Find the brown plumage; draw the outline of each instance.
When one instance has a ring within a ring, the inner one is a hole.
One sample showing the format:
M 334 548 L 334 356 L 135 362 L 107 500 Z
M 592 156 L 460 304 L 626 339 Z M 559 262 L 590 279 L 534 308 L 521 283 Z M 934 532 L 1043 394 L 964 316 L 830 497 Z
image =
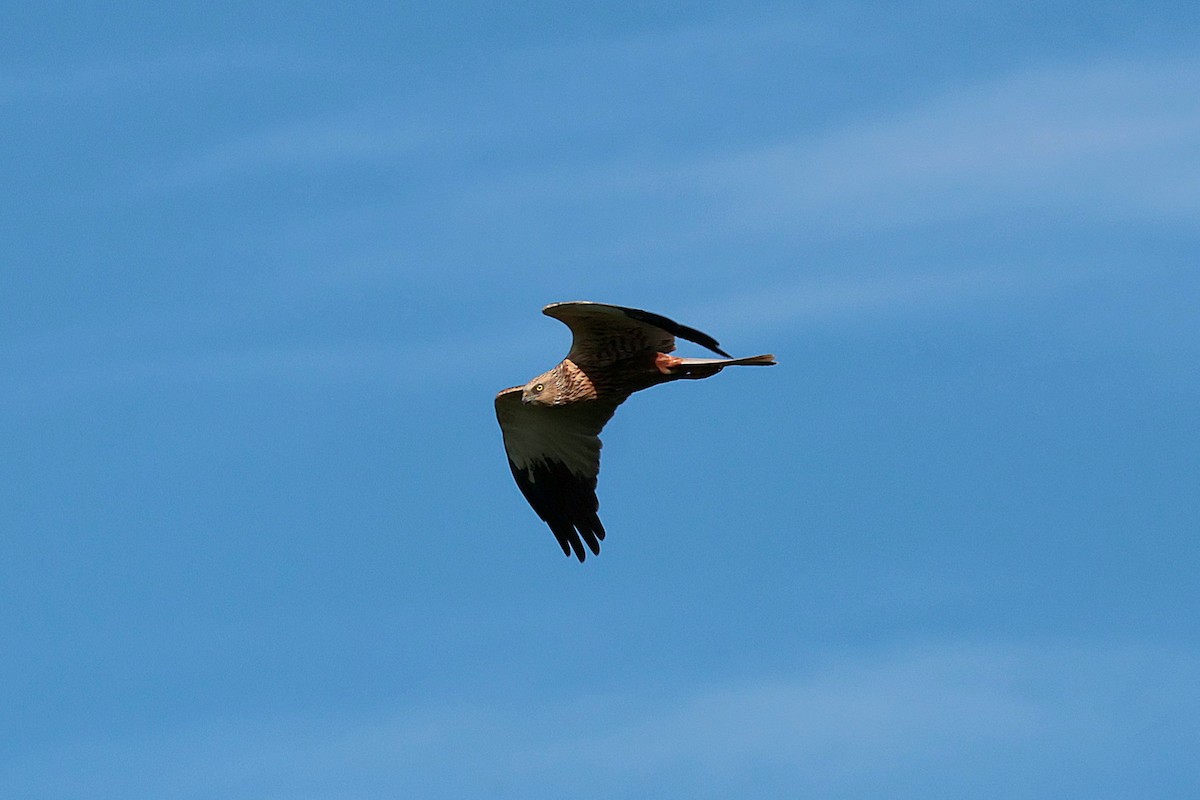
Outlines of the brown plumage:
M 585 561 L 585 546 L 598 556 L 605 531 L 599 519 L 596 489 L 601 444 L 599 433 L 621 403 L 634 392 L 673 380 L 709 378 L 728 365 L 775 365 L 774 355 L 731 358 L 711 336 L 653 313 L 630 308 L 587 302 L 566 302 L 547 305 L 542 312 L 567 324 L 573 335 L 571 350 L 561 363 L 522 386 L 505 389 L 496 396 L 495 405 L 512 474 L 527 501 L 551 529 L 564 553 Z M 671 356 L 677 337 L 700 344 L 724 358 L 689 359 Z

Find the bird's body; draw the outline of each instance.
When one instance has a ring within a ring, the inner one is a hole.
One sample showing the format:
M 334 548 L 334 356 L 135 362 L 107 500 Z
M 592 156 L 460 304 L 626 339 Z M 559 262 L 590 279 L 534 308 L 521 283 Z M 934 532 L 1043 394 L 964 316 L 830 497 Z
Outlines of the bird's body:
M 774 365 L 771 354 L 735 359 L 720 349 L 713 337 L 653 313 L 587 301 L 550 304 L 542 312 L 566 323 L 574 333 L 571 350 L 562 362 L 524 385 L 502 390 L 494 400 L 512 473 L 525 498 L 554 533 L 565 554 L 585 560 L 584 543 L 596 555 L 605 533 L 597 515 L 598 505 L 595 490 L 599 468 L 600 432 L 617 408 L 632 393 L 672 380 L 708 378 L 730 365 Z M 725 357 L 720 359 L 688 359 L 671 356 L 676 336 L 693 341 Z

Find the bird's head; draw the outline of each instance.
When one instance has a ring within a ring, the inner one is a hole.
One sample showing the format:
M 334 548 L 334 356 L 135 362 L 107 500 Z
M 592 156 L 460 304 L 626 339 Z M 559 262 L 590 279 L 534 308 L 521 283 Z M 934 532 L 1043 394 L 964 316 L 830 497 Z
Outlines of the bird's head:
M 533 379 L 523 387 L 522 396 L 522 403 L 552 406 L 559 404 L 559 393 L 557 389 L 559 382 L 556 378 L 556 370 L 551 370 Z

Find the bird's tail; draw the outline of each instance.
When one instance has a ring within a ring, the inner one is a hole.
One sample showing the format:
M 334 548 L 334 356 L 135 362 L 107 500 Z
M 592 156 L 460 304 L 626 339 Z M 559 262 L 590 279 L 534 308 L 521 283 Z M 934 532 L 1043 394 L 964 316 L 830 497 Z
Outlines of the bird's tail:
M 763 354 L 749 357 L 722 359 L 698 358 L 685 358 L 679 359 L 684 366 L 705 366 L 709 365 L 721 367 L 739 365 L 757 365 L 768 366 L 776 364 L 775 356 L 771 354 Z
M 696 378 L 710 377 L 726 366 L 745 365 L 771 366 L 777 363 L 773 355 L 768 354 L 739 358 L 681 358 L 659 353 L 655 364 L 660 372 L 673 377 Z

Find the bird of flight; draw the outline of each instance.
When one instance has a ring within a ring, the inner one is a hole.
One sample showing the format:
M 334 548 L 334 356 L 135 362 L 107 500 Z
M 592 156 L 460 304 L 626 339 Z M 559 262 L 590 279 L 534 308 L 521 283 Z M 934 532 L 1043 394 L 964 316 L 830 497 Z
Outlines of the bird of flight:
M 606 533 L 598 517 L 597 481 L 601 445 L 599 433 L 618 407 L 631 393 L 673 380 L 710 378 L 729 365 L 775 365 L 773 354 L 732 359 L 711 336 L 651 312 L 591 302 L 562 302 L 546 306 L 542 313 L 566 323 L 574 336 L 569 354 L 558 365 L 521 386 L 505 389 L 495 397 L 495 406 L 511 471 L 521 491 L 538 516 L 548 524 L 564 553 L 585 561 L 584 543 L 597 556 Z M 676 336 L 701 345 L 724 358 L 681 358 L 669 355 L 674 350 Z

